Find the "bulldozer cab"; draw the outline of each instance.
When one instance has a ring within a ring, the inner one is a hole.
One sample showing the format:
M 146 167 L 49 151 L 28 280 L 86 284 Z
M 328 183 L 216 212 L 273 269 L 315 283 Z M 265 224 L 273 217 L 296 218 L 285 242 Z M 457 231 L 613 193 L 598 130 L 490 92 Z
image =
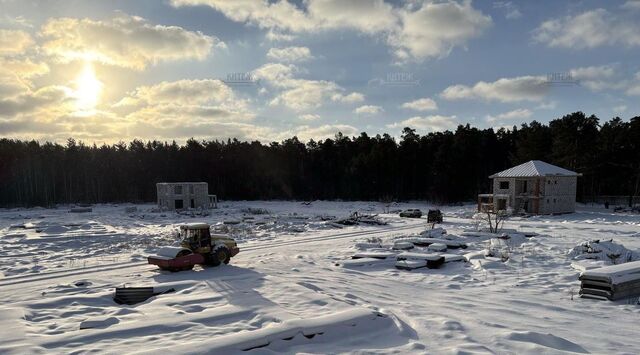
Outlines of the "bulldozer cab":
M 211 250 L 211 237 L 209 225 L 205 223 L 192 223 L 179 226 L 180 228 L 181 246 L 189 249 L 196 253 L 209 253 Z

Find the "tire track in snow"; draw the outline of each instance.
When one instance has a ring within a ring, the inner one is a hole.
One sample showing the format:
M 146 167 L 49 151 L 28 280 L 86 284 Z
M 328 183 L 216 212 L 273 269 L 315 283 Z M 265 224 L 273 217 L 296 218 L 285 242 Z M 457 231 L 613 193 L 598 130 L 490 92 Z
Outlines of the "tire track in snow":
M 145 260 L 140 262 L 127 262 L 97 265 L 83 268 L 78 268 L 49 272 L 45 273 L 24 275 L 8 277 L 0 280 L 0 287 L 33 282 L 48 280 L 80 275 L 100 273 L 119 269 L 130 268 L 148 265 Z M 366 235 L 374 235 L 392 232 L 407 230 L 424 227 L 420 222 L 416 224 L 373 230 L 356 231 L 336 234 L 299 239 L 294 240 L 278 241 L 266 244 L 241 248 L 241 253 L 246 252 L 259 251 L 291 245 L 309 244 L 324 241 L 351 238 Z
M 243 248 L 241 246 L 241 253 L 261 250 L 260 251 L 277 247 L 312 243 L 315 242 L 319 242 L 331 240 L 343 239 L 366 235 L 374 235 L 420 228 L 425 226 L 421 224 L 412 224 L 414 225 L 393 227 L 375 230 L 356 231 L 332 235 L 312 237 L 308 238 L 282 241 L 278 241 L 262 245 L 250 246 Z
M 105 272 L 114 270 L 134 267 L 148 264 L 145 262 L 123 262 L 125 263 L 107 264 L 99 265 L 83 268 L 77 268 L 60 271 L 49 272 L 47 273 L 25 275 L 2 279 L 0 281 L 0 287 L 18 284 L 27 283 L 60 278 L 71 276 Z

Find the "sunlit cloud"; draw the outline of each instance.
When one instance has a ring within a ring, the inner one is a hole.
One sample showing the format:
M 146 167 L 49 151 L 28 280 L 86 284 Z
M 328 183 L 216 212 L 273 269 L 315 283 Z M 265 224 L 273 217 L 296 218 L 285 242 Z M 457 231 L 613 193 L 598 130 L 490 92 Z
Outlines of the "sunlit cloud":
M 29 79 L 34 77 L 43 75 L 49 72 L 49 67 L 46 63 L 42 62 L 35 62 L 30 59 L 7 59 L 0 57 L 0 73 L 10 74 L 23 79 Z
M 429 98 L 423 98 L 404 103 L 400 107 L 417 111 L 429 111 L 438 109 L 437 104 L 433 99 Z
M 487 115 L 485 120 L 489 123 L 504 122 L 515 120 L 523 120 L 529 118 L 534 113 L 528 109 L 524 109 L 520 108 L 522 109 L 517 109 L 510 111 L 498 114 L 499 115 Z
M 422 60 L 435 57 L 441 58 L 447 56 L 455 46 L 465 46 L 468 41 L 480 35 L 492 25 L 492 19 L 478 10 L 474 9 L 470 1 L 458 2 L 451 1 L 447 2 L 424 2 L 421 7 L 416 10 L 401 11 L 400 16 L 402 24 L 398 31 L 392 32 L 388 40 L 389 44 L 395 48 L 394 53 L 399 60 Z
M 406 127 L 416 129 L 422 132 L 432 132 L 437 131 L 452 130 L 456 128 L 458 124 L 457 117 L 454 115 L 450 116 L 440 115 L 431 115 L 429 116 L 417 116 L 398 122 L 387 125 L 387 128 L 398 129 L 402 129 Z
M 513 20 L 521 18 L 522 14 L 517 6 L 511 1 L 494 1 L 493 6 L 495 8 L 504 11 L 505 18 L 509 20 Z
M 241 100 L 236 100 L 234 93 L 230 87 L 220 80 L 216 79 L 198 79 L 190 80 L 185 79 L 170 82 L 164 81 L 154 85 L 138 87 L 114 105 L 117 108 L 136 108 L 142 106 L 171 103 L 178 104 L 204 104 L 209 103 L 222 104 L 224 103 L 236 106 L 244 102 Z
M 268 63 L 252 71 L 253 75 L 275 89 L 279 90 L 278 94 L 270 101 L 270 105 L 274 106 L 283 105 L 295 111 L 305 111 L 321 107 L 325 102 L 330 101 L 338 102 L 350 104 L 364 101 L 364 95 L 357 92 L 346 93 L 344 88 L 332 81 L 320 80 L 301 79 L 295 77 L 295 73 L 298 71 L 296 66 L 277 63 Z
M 320 115 L 316 114 L 315 114 L 307 113 L 309 114 L 304 114 L 298 117 L 301 119 L 305 121 L 311 121 L 320 119 Z
M 185 60 L 183 59 L 202 60 L 206 58 L 214 45 L 224 45 L 216 37 L 205 35 L 200 32 L 189 31 L 177 26 L 154 25 L 142 18 L 119 13 L 117 17 L 107 20 L 100 20 L 68 18 L 57 18 L 48 20 L 41 28 L 40 35 L 44 40 L 42 47 L 46 53 L 64 62 L 79 60 L 87 60 L 100 62 L 106 64 L 141 70 L 150 64 L 166 61 Z
M 7 59 L 0 57 L 0 97 L 5 98 L 4 99 L 29 92 L 33 86 L 32 79 L 45 74 L 49 72 L 49 67 L 44 63 L 34 62 L 28 59 L 19 60 L 17 59 Z
M 480 81 L 472 86 L 462 85 L 453 85 L 446 88 L 440 95 L 444 99 L 449 100 L 476 99 L 490 101 L 510 102 L 527 101 L 541 101 L 549 91 L 549 87 L 546 76 L 523 76 L 512 78 L 502 78 L 493 82 L 488 82 Z
M 128 133 L 137 136 L 152 136 L 169 137 L 173 136 L 184 138 L 192 137 L 214 138 L 239 137 L 255 139 L 259 137 L 264 138 L 269 130 L 261 128 L 250 123 L 256 115 L 249 110 L 247 102 L 236 95 L 231 88 L 221 81 L 216 79 L 202 79 L 200 80 L 180 80 L 172 82 L 162 82 L 155 85 L 138 87 L 114 105 L 114 110 L 121 113 L 130 124 Z M 146 131 L 142 127 L 149 127 Z
M 346 103 L 350 103 L 352 104 L 361 102 L 365 100 L 365 96 L 361 93 L 357 92 L 353 92 L 348 94 L 337 93 L 333 95 L 332 96 L 332 100 L 335 101 Z
M 268 58 L 276 61 L 291 62 L 301 62 L 309 60 L 313 58 L 310 51 L 308 47 L 288 47 L 284 48 L 272 48 L 268 50 L 267 56 Z
M 145 9 L 121 3 L 122 11 L 135 11 L 145 18 L 100 6 L 101 13 L 60 8 L 53 17 L 31 14 L 13 2 L 0 2 L 8 14 L 0 16 L 0 136 L 28 139 L 81 139 L 111 142 L 135 138 L 150 139 L 237 139 L 281 140 L 297 135 L 302 139 L 332 138 L 338 130 L 349 136 L 360 133 L 352 122 L 366 122 L 368 132 L 382 133 L 410 126 L 424 133 L 453 128 L 467 120 L 485 127 L 535 119 L 543 121 L 562 115 L 568 109 L 591 109 L 602 119 L 615 112 L 625 120 L 637 114 L 637 98 L 640 94 L 640 74 L 632 59 L 640 48 L 632 16 L 637 14 L 635 1 L 611 5 L 597 5 L 605 9 L 566 6 L 565 15 L 552 15 L 541 22 L 519 11 L 531 10 L 513 1 L 492 1 L 488 5 L 466 0 L 413 1 L 271 0 L 174 0 Z M 525 50 L 533 35 L 540 61 L 521 63 L 508 61 L 514 51 Z M 493 44 L 492 38 L 506 29 L 523 40 L 506 49 Z M 576 82 L 559 90 L 549 82 L 546 72 L 561 72 Z M 574 56 L 567 49 L 597 48 L 608 46 L 596 55 Z M 373 78 L 389 78 L 405 73 L 412 81 L 400 82 Z M 235 72 L 248 78 L 246 85 L 228 80 Z M 200 21 L 207 16 L 224 21 Z M 483 67 L 473 68 L 478 58 Z M 196 5 L 209 8 L 184 9 Z M 192 19 L 194 12 L 203 18 Z
M 300 79 L 295 79 L 290 82 L 289 89 L 282 92 L 271 101 L 271 105 L 284 105 L 296 111 L 302 111 L 319 108 L 326 101 L 334 95 L 340 89 L 338 85 L 329 81 L 306 80 Z
M 22 54 L 26 49 L 34 44 L 34 41 L 29 33 L 21 30 L 14 30 L 0 29 L 0 55 L 13 55 Z
M 266 39 L 273 42 L 288 42 L 293 40 L 297 37 L 291 34 L 287 34 L 277 31 L 271 30 L 270 29 L 265 36 Z
M 464 47 L 469 40 L 479 36 L 492 25 L 492 19 L 473 7 L 470 1 L 416 2 L 410 2 L 404 6 L 395 8 L 390 4 L 381 0 L 357 1 L 322 0 L 308 0 L 299 5 L 285 0 L 280 0 L 271 2 L 263 1 L 189 0 L 172 0 L 171 4 L 177 7 L 206 5 L 222 13 L 231 20 L 259 26 L 270 30 L 268 37 L 275 39 L 293 33 L 314 33 L 333 30 L 352 30 L 372 36 L 380 36 L 386 41 L 399 61 L 413 60 L 420 61 L 430 58 L 447 56 L 454 47 L 460 46 Z
M 369 115 L 369 116 L 378 114 L 384 112 L 384 110 L 382 107 L 374 105 L 364 105 L 355 109 L 353 112 L 359 115 Z
M 30 113 L 39 112 L 44 112 L 46 117 L 54 117 L 54 113 L 66 113 L 70 111 L 70 104 L 68 100 L 70 96 L 71 92 L 69 88 L 62 86 L 47 86 L 33 91 L 26 91 L 16 96 L 8 98 L 0 98 L 0 117 L 13 117 Z
M 550 47 L 574 48 L 578 49 L 593 48 L 605 45 L 621 45 L 627 47 L 635 47 L 640 46 L 640 24 L 636 17 L 630 17 L 618 16 L 607 10 L 600 8 L 583 12 L 577 15 L 571 15 L 542 22 L 533 32 L 533 39 L 537 42 L 545 44 Z

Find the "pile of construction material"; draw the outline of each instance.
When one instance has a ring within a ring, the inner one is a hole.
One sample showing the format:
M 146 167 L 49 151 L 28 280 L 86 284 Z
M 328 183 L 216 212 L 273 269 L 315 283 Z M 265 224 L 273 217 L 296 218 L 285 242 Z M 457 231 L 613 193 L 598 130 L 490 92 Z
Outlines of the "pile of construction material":
M 445 248 L 454 249 L 462 248 L 463 249 L 467 248 L 466 243 L 462 241 L 440 238 L 411 237 L 397 240 L 396 243 L 410 243 L 416 246 L 425 247 L 429 247 L 434 246 L 434 248 L 444 245 Z
M 460 261 L 466 261 L 463 255 L 444 253 L 446 249 L 438 252 L 431 250 L 424 252 L 402 252 L 392 251 L 382 248 L 376 248 L 366 251 L 359 252 L 353 255 L 351 260 L 346 260 L 340 263 L 348 267 L 370 265 L 381 265 L 386 264 L 390 266 L 393 265 L 398 269 L 407 270 L 411 270 L 423 268 L 438 269 L 446 263 Z
M 640 261 L 626 263 L 588 270 L 582 273 L 579 278 L 581 282 L 580 295 L 585 298 L 616 300 L 640 296 Z
M 349 217 L 340 219 L 330 223 L 337 228 L 341 228 L 344 226 L 349 226 L 365 224 L 366 225 L 387 225 L 387 222 L 382 220 L 376 215 L 363 214 L 359 214 L 356 212 L 350 215 Z
M 591 240 L 581 243 L 569 251 L 568 256 L 574 260 L 579 261 L 583 260 L 602 261 L 606 264 L 620 264 L 640 260 L 640 253 L 628 249 L 612 240 Z
M 353 255 L 351 260 L 345 260 L 335 264 L 347 267 L 361 267 L 365 266 L 392 267 L 409 271 L 422 268 L 431 269 L 439 269 L 447 264 L 459 262 L 463 264 L 469 262 L 476 268 L 485 268 L 490 264 L 504 264 L 509 258 L 510 249 L 523 244 L 527 239 L 525 234 L 517 231 L 499 234 L 492 233 L 488 249 L 467 251 L 468 246 L 467 241 L 472 240 L 469 246 L 473 249 L 478 249 L 477 238 L 466 238 L 451 234 L 442 228 L 434 228 L 415 235 L 393 237 L 389 243 L 379 238 L 369 238 L 355 244 L 358 251 Z
M 395 266 L 396 268 L 404 270 L 412 270 L 422 268 L 436 269 L 441 267 L 445 263 L 465 260 L 462 255 L 450 254 L 427 253 L 405 252 L 397 256 Z
M 619 206 L 614 208 L 614 212 L 619 213 L 640 213 L 640 205 L 635 205 L 631 207 L 629 207 Z
M 427 247 L 431 250 L 438 251 L 442 251 L 449 249 L 467 248 L 467 244 L 457 236 L 448 234 L 443 228 L 435 228 L 423 232 L 416 236 L 397 238 L 395 241 L 394 249 L 410 249 L 409 245 L 421 247 Z
M 369 238 L 356 244 L 356 248 L 361 250 L 352 256 L 352 260 L 345 260 L 341 264 L 348 267 L 370 265 L 381 265 L 394 266 L 399 269 L 406 270 L 411 270 L 423 268 L 438 269 L 446 263 L 458 261 L 466 261 L 462 255 L 455 254 L 448 249 L 463 249 L 468 247 L 461 237 L 449 234 L 442 228 L 435 228 L 423 232 L 417 235 L 398 237 L 394 238 L 391 245 L 384 243 L 381 239 Z
M 497 233 L 496 232 L 492 232 L 487 228 L 483 228 L 479 230 L 467 230 L 461 233 L 460 236 L 472 237 L 494 238 L 501 235 L 509 235 L 520 234 L 528 238 L 535 237 L 539 235 L 538 233 L 531 231 L 520 231 L 513 229 L 507 229 L 503 228 L 499 229 Z
M 392 249 L 406 251 L 397 255 L 396 260 L 395 267 L 404 270 L 412 270 L 422 268 L 436 269 L 449 262 L 460 261 L 464 260 L 461 255 L 446 253 L 448 249 L 466 249 L 468 245 L 457 236 L 448 234 L 444 228 L 434 228 L 423 232 L 417 236 L 397 238 Z M 423 252 L 406 252 L 417 247 L 427 247 Z

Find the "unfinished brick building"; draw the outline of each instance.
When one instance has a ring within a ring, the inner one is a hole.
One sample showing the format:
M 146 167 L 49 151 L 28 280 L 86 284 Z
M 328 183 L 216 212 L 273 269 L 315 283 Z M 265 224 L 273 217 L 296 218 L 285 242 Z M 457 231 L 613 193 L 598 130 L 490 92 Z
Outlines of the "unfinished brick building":
M 478 211 L 492 210 L 492 211 L 512 209 L 514 213 L 545 214 L 554 214 L 575 212 L 577 178 L 581 174 L 538 160 L 534 160 L 489 176 L 493 181 L 493 194 L 478 194 Z
M 212 208 L 217 208 L 217 195 L 209 195 L 208 190 L 208 183 L 204 182 L 163 182 L 156 184 L 157 190 L 157 199 L 158 207 L 165 210 L 195 209 Z

